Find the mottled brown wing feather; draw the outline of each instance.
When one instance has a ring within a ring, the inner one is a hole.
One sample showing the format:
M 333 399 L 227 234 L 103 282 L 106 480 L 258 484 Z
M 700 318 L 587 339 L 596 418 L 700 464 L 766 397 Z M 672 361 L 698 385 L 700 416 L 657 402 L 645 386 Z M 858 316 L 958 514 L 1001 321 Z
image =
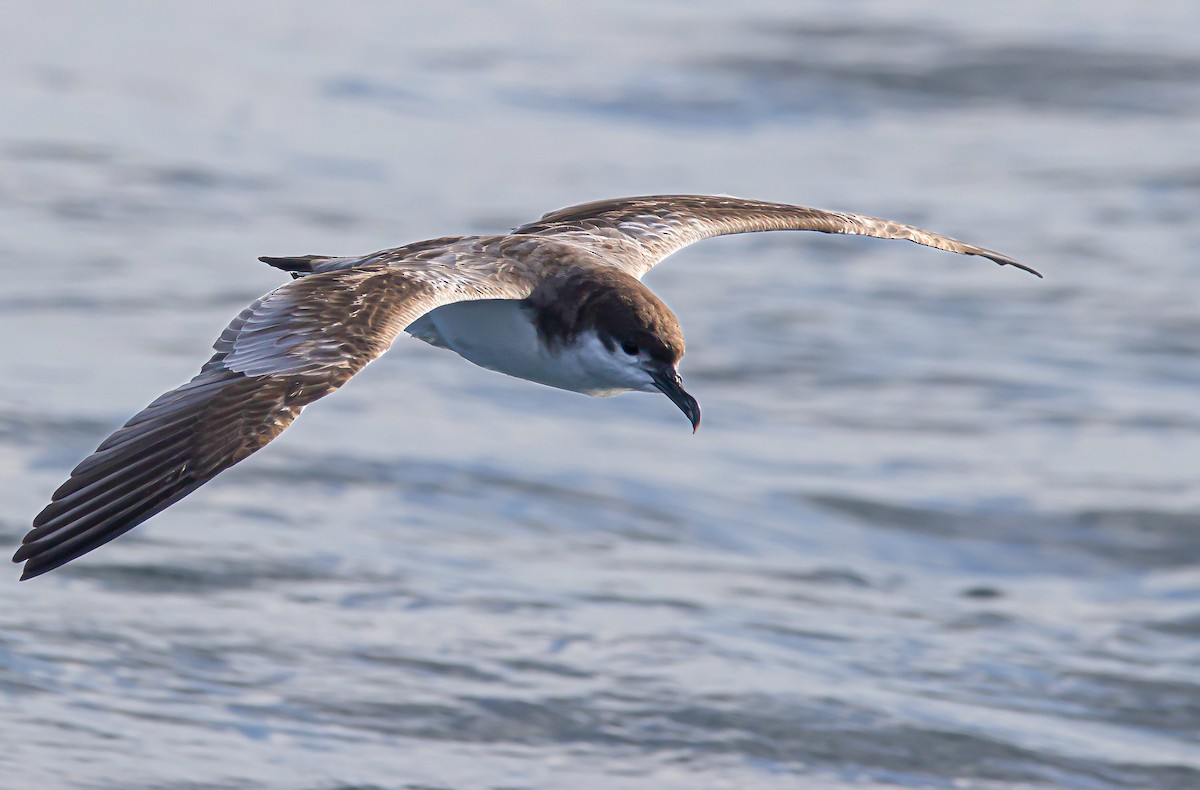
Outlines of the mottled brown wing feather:
M 514 278 L 440 276 L 436 260 L 411 270 L 395 263 L 305 276 L 266 295 L 240 313 L 214 344 L 216 352 L 193 380 L 161 396 L 120 428 L 77 466 L 37 517 L 13 560 L 25 563 L 22 580 L 48 572 L 120 536 L 266 445 L 289 425 L 306 405 L 333 391 L 387 349 L 404 326 L 443 303 L 504 295 L 519 299 L 529 288 Z
M 535 222 L 516 228 L 512 233 L 545 236 L 574 241 L 603 250 L 610 263 L 639 278 L 660 261 L 691 243 L 721 235 L 778 230 L 801 230 L 908 240 L 922 245 L 966 255 L 979 255 L 1002 265 L 1010 265 L 1041 276 L 1038 272 L 1000 253 L 972 245 L 924 229 L 876 217 L 724 196 L 665 195 L 614 199 L 578 205 L 551 212 Z
M 340 371 L 328 376 L 251 376 L 227 371 L 213 371 L 201 375 L 155 402 L 114 434 L 76 468 L 37 517 L 13 560 L 26 563 L 21 579 L 31 578 L 53 569 L 116 538 L 182 498 L 219 473 L 268 443 L 295 419 L 305 404 L 332 391 L 351 375 Z

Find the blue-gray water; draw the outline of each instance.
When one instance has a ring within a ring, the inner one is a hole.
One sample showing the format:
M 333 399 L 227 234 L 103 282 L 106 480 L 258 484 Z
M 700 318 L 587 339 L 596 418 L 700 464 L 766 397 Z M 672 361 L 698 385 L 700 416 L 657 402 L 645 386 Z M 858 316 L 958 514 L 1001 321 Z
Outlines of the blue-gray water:
M 395 788 L 1200 787 L 1200 352 L 1200 7 L 1192 0 L 1137 3 L 729 2 L 213 3 L 6 2 L 0 29 L 0 536 L 11 549 L 73 464 L 150 398 L 192 376 L 228 319 L 282 276 L 255 261 L 257 254 L 360 253 L 435 235 L 502 230 L 566 204 L 629 193 L 720 192 L 896 217 L 1003 251 L 1043 270 L 1046 279 L 898 242 L 781 233 L 714 240 L 679 254 L 647 279 L 681 317 L 690 344 L 683 374 L 706 410 L 698 436 L 665 398 L 640 394 L 599 401 L 501 377 L 407 338 L 340 392 L 310 409 L 277 443 L 119 541 L 36 582 L 0 581 L 0 787 Z

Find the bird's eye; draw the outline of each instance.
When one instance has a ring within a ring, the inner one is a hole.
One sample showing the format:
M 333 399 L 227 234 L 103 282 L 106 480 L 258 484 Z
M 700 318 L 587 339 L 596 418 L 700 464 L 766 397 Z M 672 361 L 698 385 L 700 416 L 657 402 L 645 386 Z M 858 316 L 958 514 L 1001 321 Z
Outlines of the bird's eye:
M 637 344 L 631 341 L 627 341 L 622 344 L 622 350 L 627 354 L 633 356 L 637 355 L 639 352 L 639 348 Z

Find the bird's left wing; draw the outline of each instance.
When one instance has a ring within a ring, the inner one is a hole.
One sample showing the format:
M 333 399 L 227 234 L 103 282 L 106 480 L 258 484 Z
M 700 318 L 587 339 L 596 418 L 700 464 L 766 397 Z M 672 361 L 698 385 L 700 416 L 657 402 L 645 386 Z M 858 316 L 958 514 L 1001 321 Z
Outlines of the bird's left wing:
M 216 353 L 193 380 L 161 396 L 114 433 L 76 467 L 35 520 L 13 560 L 25 563 L 22 580 L 43 574 L 123 534 L 270 442 L 296 418 L 304 406 L 334 391 L 389 347 L 401 330 L 421 315 L 443 304 L 464 300 L 525 297 L 533 286 L 520 272 L 495 263 L 496 243 L 474 239 L 464 249 L 449 249 L 418 262 L 394 261 L 311 275 L 293 281 L 255 301 L 236 318 L 213 345 Z M 466 256 L 478 265 L 459 266 L 457 260 Z
M 1002 265 L 1010 265 L 1041 276 L 1037 271 L 1000 253 L 960 241 L 921 228 L 871 216 L 723 196 L 691 195 L 667 195 L 610 199 L 555 210 L 536 221 L 514 229 L 513 233 L 549 237 L 579 244 L 601 254 L 607 262 L 639 278 L 667 256 L 694 242 L 721 235 L 778 230 L 801 230 L 908 240 L 922 245 L 961 254 L 982 256 Z

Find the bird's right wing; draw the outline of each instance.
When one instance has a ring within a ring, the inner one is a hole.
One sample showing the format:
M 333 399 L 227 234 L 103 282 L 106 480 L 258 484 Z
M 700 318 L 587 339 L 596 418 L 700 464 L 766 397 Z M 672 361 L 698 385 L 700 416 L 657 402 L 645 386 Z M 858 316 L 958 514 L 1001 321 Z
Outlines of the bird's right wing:
M 979 255 L 1002 265 L 1010 265 L 1040 276 L 1035 270 L 1005 255 L 917 227 L 871 216 L 725 196 L 705 195 L 663 195 L 603 200 L 560 209 L 515 229 L 513 234 L 526 234 L 572 242 L 602 254 L 607 262 L 639 278 L 671 254 L 697 241 L 723 235 L 779 230 L 796 230 L 908 240 L 922 245 L 966 255 Z
M 121 535 L 269 443 L 297 417 L 304 406 L 334 391 L 389 347 L 400 331 L 426 312 L 451 302 L 482 299 L 519 299 L 527 296 L 533 285 L 521 272 L 496 263 L 498 241 L 479 240 L 466 249 L 446 249 L 421 261 L 394 261 L 314 274 L 290 282 L 254 302 L 235 319 L 214 344 L 215 354 L 194 379 L 156 399 L 81 461 L 37 517 L 13 560 L 25 563 L 23 580 L 45 573 Z M 462 257 L 470 257 L 477 265 L 458 265 Z

